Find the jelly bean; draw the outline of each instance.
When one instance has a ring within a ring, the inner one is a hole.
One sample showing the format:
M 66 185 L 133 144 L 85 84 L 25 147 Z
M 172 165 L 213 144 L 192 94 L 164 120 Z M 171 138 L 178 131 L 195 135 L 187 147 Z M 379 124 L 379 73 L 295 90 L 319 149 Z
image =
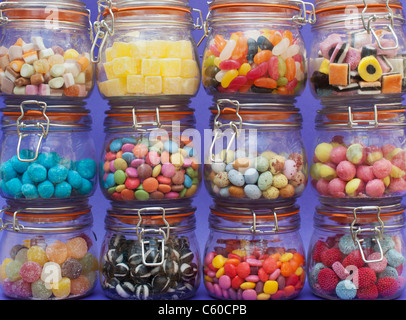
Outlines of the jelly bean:
M 269 65 L 268 70 L 269 75 L 273 80 L 277 80 L 280 78 L 279 71 L 279 62 L 278 57 L 274 56 L 272 56 L 269 61 Z
M 278 57 L 278 64 L 279 76 L 281 77 L 285 77 L 287 71 L 287 67 L 285 61 L 280 57 Z
M 264 62 L 268 62 L 269 60 L 272 56 L 272 51 L 268 50 L 264 50 L 257 53 L 254 58 L 254 62 L 258 65 L 259 65 Z
M 244 63 L 244 65 L 243 63 L 239 69 L 239 75 L 242 76 L 246 76 L 248 72 L 252 69 L 250 64 L 248 63 Z
M 235 77 L 230 83 L 228 87 L 229 90 L 235 90 L 235 91 L 239 90 L 242 86 L 246 84 L 248 80 L 246 76 L 240 75 L 236 77 Z
M 263 63 L 254 68 L 247 73 L 247 78 L 253 80 L 257 79 L 264 76 L 267 73 L 268 69 L 268 64 L 267 62 L 263 62 Z
M 289 39 L 290 45 L 292 45 L 293 41 L 293 35 L 291 31 L 289 30 L 285 30 L 282 34 L 282 38 L 285 39 Z
M 260 87 L 274 89 L 277 87 L 277 82 L 274 80 L 270 78 L 259 78 L 254 81 L 255 86 Z
M 226 60 L 230 58 L 237 44 L 235 40 L 231 39 L 227 42 L 227 43 L 223 50 L 221 52 L 219 57 L 221 60 L 222 61 Z
M 204 60 L 204 67 L 214 66 L 214 61 L 216 57 L 215 55 L 212 55 L 210 56 Z
M 221 81 L 221 84 L 223 88 L 228 88 L 228 87 L 233 80 L 237 77 L 238 77 L 239 74 L 237 70 L 229 70 L 223 77 Z
M 259 36 L 257 40 L 258 47 L 262 50 L 268 50 L 272 51 L 273 47 L 274 47 L 272 43 L 264 36 Z
M 219 68 L 222 70 L 228 70 L 239 69 L 241 67 L 241 63 L 235 60 L 225 60 L 220 63 Z
M 232 59 L 237 60 L 241 59 L 242 57 L 247 55 L 248 51 L 248 46 L 247 39 L 243 37 L 240 37 L 234 50 L 231 57 Z
M 210 48 L 210 52 L 216 57 L 219 57 L 220 53 L 220 52 L 217 47 L 217 46 L 213 44 L 214 45 L 210 45 L 209 50 Z
M 248 51 L 247 58 L 248 62 L 252 63 L 254 60 L 255 55 L 258 53 L 258 45 L 257 43 L 254 39 L 250 38 L 247 41 Z
M 285 60 L 286 68 L 286 72 L 285 77 L 286 77 L 288 81 L 293 81 L 291 80 L 295 79 L 296 71 L 296 67 L 295 62 L 293 58 L 288 58 Z
M 226 40 L 220 35 L 216 35 L 214 39 L 214 42 L 219 52 L 222 52 L 225 47 L 227 44 Z

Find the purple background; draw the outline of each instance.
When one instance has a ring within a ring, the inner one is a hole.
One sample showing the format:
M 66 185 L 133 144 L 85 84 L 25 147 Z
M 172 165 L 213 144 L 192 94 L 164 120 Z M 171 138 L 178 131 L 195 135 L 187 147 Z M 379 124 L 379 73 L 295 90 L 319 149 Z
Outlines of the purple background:
M 304 92 L 297 100 L 296 106 L 301 109 L 304 121 L 302 133 L 308 155 L 312 151 L 315 136 L 314 121 L 317 109 L 321 107 L 319 103 L 311 94 L 308 86 Z M 200 245 L 201 255 L 203 255 L 204 247 L 209 232 L 208 223 L 209 207 L 212 201 L 203 185 L 197 194 L 193 203 L 197 208 L 197 226 L 196 233 Z M 303 240 L 305 249 L 307 250 L 312 232 L 313 221 L 312 221 L 314 209 L 318 202 L 316 196 L 309 184 L 306 190 L 298 202 L 301 208 L 302 223 L 300 232 Z M 98 154 L 101 154 L 102 142 L 104 138 L 103 124 L 104 118 L 104 113 L 108 108 L 107 102 L 101 98 L 101 97 L 96 87 L 88 101 L 88 107 L 91 111 L 93 119 L 93 136 L 97 146 Z M 98 188 L 95 194 L 90 200 L 94 218 L 94 231 L 97 236 L 99 249 L 104 236 L 104 219 L 106 210 L 111 206 Z M 197 124 L 197 128 L 200 132 L 209 127 L 209 119 L 210 117 L 209 108 L 212 104 L 211 97 L 207 95 L 202 86 L 201 87 L 198 94 L 192 101 L 191 106 L 196 110 Z M 204 19 L 208 11 L 206 1 L 202 0 L 190 0 L 191 7 L 202 10 Z M 310 26 L 305 26 L 302 30 L 302 34 L 305 40 L 308 52 L 310 52 L 312 37 Z M 296 299 L 303 300 L 308 300 L 319 299 L 311 293 L 307 281 L 301 295 Z M 86 298 L 90 300 L 100 300 L 109 299 L 104 296 L 99 283 L 98 282 L 96 288 L 93 294 Z M 83 0 L 92 13 L 92 21 L 97 18 L 97 2 L 94 0 Z M 202 282 L 194 299 L 199 300 L 211 299 L 207 294 Z M 193 34 L 197 43 L 203 35 L 203 30 L 197 30 Z M 199 53 L 202 57 L 205 42 L 203 42 L 199 48 Z M 406 293 L 399 299 L 406 300 Z M 6 299 L 2 294 L 0 299 Z

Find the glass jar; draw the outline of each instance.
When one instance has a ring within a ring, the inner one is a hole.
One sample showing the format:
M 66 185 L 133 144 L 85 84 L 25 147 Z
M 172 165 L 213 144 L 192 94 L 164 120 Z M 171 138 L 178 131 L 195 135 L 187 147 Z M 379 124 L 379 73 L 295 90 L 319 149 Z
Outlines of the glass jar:
M 293 200 L 302 194 L 307 184 L 308 174 L 307 158 L 301 134 L 302 118 L 297 109 L 290 105 L 283 106 L 283 112 L 280 104 L 261 104 L 257 103 L 240 104 L 237 100 L 218 100 L 217 108 L 212 108 L 213 136 L 211 145 L 205 156 L 205 184 L 211 196 L 225 202 L 230 202 L 234 204 L 247 202 L 264 205 L 281 201 Z
M 195 128 L 195 119 L 193 110 L 184 106 L 157 106 L 153 108 L 141 107 L 134 108 L 128 107 L 114 108 L 106 112 L 105 127 L 106 136 L 100 163 L 100 182 L 101 190 L 108 200 L 132 203 L 145 202 L 158 203 L 190 198 L 194 196 L 198 189 L 201 181 L 200 164 L 200 134 Z
M 80 106 L 48 106 L 44 101 L 25 101 L 19 106 L 8 106 L 2 110 L 2 130 L 3 134 L 0 157 L 0 194 L 7 199 L 17 199 L 23 202 L 49 204 L 53 202 L 69 201 L 88 198 L 93 194 L 97 180 L 96 150 L 91 134 L 91 118 L 88 110 Z
M 309 22 L 314 23 L 315 14 L 313 4 L 308 2 L 287 0 L 279 1 L 253 1 L 249 3 L 239 0 L 232 1 L 214 0 L 209 4 L 209 12 L 205 29 L 207 40 L 203 58 L 203 85 L 209 95 L 213 95 L 215 99 L 231 98 L 241 100 L 252 101 L 253 97 L 257 101 L 269 101 L 269 97 L 276 101 L 293 100 L 303 92 L 307 81 L 307 57 L 306 48 L 300 31 L 301 27 Z M 310 5 L 312 9 L 308 17 L 306 6 Z
M 406 89 L 406 36 L 403 28 L 404 20 L 402 1 L 392 0 L 366 0 L 362 1 L 348 0 L 333 1 L 329 0 L 316 0 L 317 23 L 313 27 L 313 43 L 310 55 L 309 74 L 312 91 L 315 97 L 321 99 L 323 104 L 358 103 L 372 99 L 386 102 L 390 99 L 399 99 L 404 93 Z
M 51 208 L 32 207 L 28 208 L 16 203 L 11 203 L 3 212 L 1 223 L 2 239 L 0 249 L 1 264 L 0 276 L 3 293 L 10 298 L 34 300 L 57 300 L 82 298 L 90 294 L 96 285 L 98 265 L 96 254 L 97 250 L 92 231 L 93 220 L 89 205 L 79 202 L 75 206 Z
M 100 255 L 100 279 L 104 294 L 111 299 L 126 300 L 176 300 L 189 298 L 194 295 L 200 283 L 200 261 L 199 246 L 194 232 L 195 226 L 194 208 L 190 207 L 171 208 L 167 207 L 152 207 L 136 209 L 125 209 L 116 207 L 109 210 L 105 220 L 106 233 Z
M 305 255 L 302 240 L 299 232 L 300 224 L 299 206 L 290 204 L 276 208 L 259 209 L 247 206 L 235 207 L 227 207 L 220 203 L 216 203 L 211 209 L 209 220 L 210 228 L 210 234 L 206 244 L 203 273 L 205 286 L 209 294 L 214 298 L 226 300 L 278 300 L 293 299 L 299 295 L 305 283 Z
M 382 204 L 400 200 L 406 193 L 406 143 L 404 138 L 405 132 L 405 107 L 400 103 L 358 108 L 344 107 L 325 108 L 319 111 L 316 118 L 316 125 L 317 135 L 310 173 L 313 186 L 322 201 L 345 202 L 354 201 L 358 204 L 362 203 L 367 204 L 372 201 Z
M 406 253 L 404 240 L 405 207 L 399 203 L 386 206 L 348 207 L 328 206 L 324 205 L 317 207 L 314 219 L 314 231 L 309 245 L 307 272 L 310 288 L 315 295 L 328 299 L 343 300 L 382 300 L 395 299 L 403 293 L 405 283 L 404 262 Z
M 97 78 L 99 90 L 102 96 L 110 101 L 134 100 L 138 101 L 162 100 L 186 103 L 197 94 L 200 82 L 200 64 L 196 46 L 192 34 L 193 29 L 201 29 L 199 22 L 194 23 L 191 11 L 198 11 L 202 17 L 200 10 L 190 8 L 186 1 L 155 1 L 151 3 L 138 1 L 108 0 L 99 4 L 99 16 L 95 24 L 96 34 L 96 40 L 93 45 L 92 60 L 98 63 L 97 72 Z M 95 56 L 95 46 L 99 46 L 98 55 Z M 100 46 L 96 43 L 98 39 L 102 39 Z
M 6 99 L 7 103 L 19 103 L 23 100 L 34 99 L 39 96 L 47 102 L 54 101 L 67 104 L 89 97 L 94 85 L 94 67 L 90 59 L 90 50 L 93 37 L 90 19 L 90 11 L 86 9 L 85 3 L 77 0 L 62 1 L 56 0 L 34 1 L 36 0 L 14 1 L 4 0 L 0 5 L 0 21 L 2 36 L 0 43 L 0 71 L 1 94 Z

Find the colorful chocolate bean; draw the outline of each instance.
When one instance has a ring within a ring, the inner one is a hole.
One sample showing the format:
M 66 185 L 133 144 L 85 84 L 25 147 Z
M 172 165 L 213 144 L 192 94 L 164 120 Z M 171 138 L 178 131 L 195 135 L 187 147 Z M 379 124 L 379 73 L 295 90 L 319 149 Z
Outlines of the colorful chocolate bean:
M 344 141 L 334 137 L 331 143 L 319 143 L 315 149 L 313 158 L 314 162 L 310 170 L 312 179 L 312 184 L 321 197 L 344 198 L 376 198 L 399 197 L 406 193 L 406 151 L 401 148 L 391 144 L 387 144 L 380 146 L 372 145 L 368 146 L 360 143 L 354 143 L 347 145 Z
M 196 192 L 200 183 L 199 165 L 194 157 L 196 150 L 189 144 L 172 140 L 162 141 L 150 141 L 142 137 L 126 137 L 112 140 L 105 150 L 103 169 L 101 182 L 102 190 L 109 199 L 119 201 L 154 201 L 187 198 L 192 197 Z
M 87 97 L 93 86 L 93 67 L 90 63 L 90 57 L 88 52 L 80 53 L 74 49 L 67 49 L 66 52 L 59 46 L 45 47 L 42 37 L 32 37 L 30 42 L 26 43 L 23 39 L 18 39 L 15 45 L 8 47 L 1 47 L 0 54 L 0 67 L 4 72 L 4 76 L 0 76 L 0 92 L 7 95 L 30 95 L 53 96 Z M 74 85 L 81 88 L 73 92 L 67 89 Z M 50 89 L 59 89 L 57 92 Z

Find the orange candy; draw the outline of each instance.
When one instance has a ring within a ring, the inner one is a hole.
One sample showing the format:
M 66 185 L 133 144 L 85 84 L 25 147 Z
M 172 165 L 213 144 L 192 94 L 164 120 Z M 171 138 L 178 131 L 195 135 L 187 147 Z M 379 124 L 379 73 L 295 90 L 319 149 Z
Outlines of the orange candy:
M 166 184 L 159 184 L 158 189 L 161 192 L 165 194 L 170 192 L 171 190 L 171 186 Z
M 288 285 L 290 286 L 286 286 L 283 290 L 283 294 L 284 292 L 285 297 L 289 297 L 293 295 L 295 292 L 295 287 L 291 285 Z
M 122 200 L 128 201 L 133 200 L 135 199 L 135 195 L 134 191 L 127 189 L 123 189 L 125 190 L 122 190 L 120 194 L 121 194 L 121 196 Z
M 281 272 L 282 276 L 287 277 L 288 277 L 292 274 L 293 274 L 295 270 L 294 270 L 289 262 L 283 262 L 280 269 L 281 269 Z
M 272 51 L 268 50 L 264 50 L 259 52 L 254 56 L 254 62 L 258 65 L 264 62 L 269 61 L 269 59 L 273 56 Z
M 285 60 L 287 70 L 285 76 L 289 82 L 295 79 L 296 71 L 296 67 L 295 60 L 291 57 L 290 57 Z
M 282 37 L 283 39 L 288 38 L 290 41 L 290 45 L 292 45 L 293 39 L 293 35 L 291 31 L 287 30 L 283 32 Z
M 242 37 L 241 36 L 238 40 L 237 44 L 232 54 L 232 55 L 231 59 L 236 60 L 238 60 L 246 56 L 246 55 L 248 51 L 248 46 L 247 39 Z
M 73 295 L 83 295 L 89 291 L 90 287 L 90 283 L 86 276 L 82 275 L 79 276 L 79 277 L 75 279 L 71 279 L 71 288 L 70 293 Z
M 148 146 L 147 146 L 144 144 L 137 144 L 133 149 L 133 154 L 138 158 L 144 158 L 147 154 L 149 150 L 148 151 Z
M 76 259 L 80 259 L 84 257 L 88 251 L 88 247 L 85 239 L 81 237 L 76 237 L 67 241 L 66 245 L 68 252 L 68 256 Z
M 46 248 L 46 254 L 49 261 L 61 264 L 67 259 L 68 255 L 68 250 L 67 245 L 59 241 L 49 244 Z
M 271 35 L 269 40 L 270 40 L 271 43 L 275 46 L 281 42 L 283 38 L 282 39 L 282 35 L 278 32 L 275 32 L 275 33 Z
M 158 190 L 159 183 L 158 180 L 152 177 L 144 180 L 143 184 L 143 188 L 146 192 L 150 193 L 154 192 Z
M 236 266 L 240 263 L 240 260 L 236 259 L 226 259 L 228 260 L 224 263 L 227 264 L 232 264 Z
M 224 38 L 220 35 L 216 35 L 215 40 L 214 38 L 214 42 L 217 48 L 220 52 L 224 49 L 227 43 Z
M 273 80 L 275 79 L 267 78 L 259 78 L 254 81 L 254 85 L 258 87 L 264 88 L 275 89 L 277 86 L 277 81 Z

